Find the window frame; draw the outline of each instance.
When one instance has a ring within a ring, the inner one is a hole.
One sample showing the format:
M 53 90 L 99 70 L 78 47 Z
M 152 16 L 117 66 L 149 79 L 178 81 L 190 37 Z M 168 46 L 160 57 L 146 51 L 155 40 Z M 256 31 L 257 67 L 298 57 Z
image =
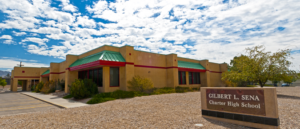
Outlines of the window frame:
M 200 73 L 201 72 L 189 72 L 189 76 L 191 73 L 191 83 L 189 78 L 189 84 L 197 84 L 201 84 Z M 194 74 L 197 75 L 195 74 L 199 74 L 199 78 L 198 79 L 199 79 L 199 83 L 197 82 L 197 78 L 195 81 L 194 78 Z M 194 83 L 194 82 L 195 82 L 196 83 Z
M 187 75 L 186 76 L 186 71 L 182 71 L 178 71 L 179 75 L 178 75 L 180 79 L 181 80 L 177 80 L 179 81 L 179 85 L 187 85 L 186 77 Z M 184 72 L 185 76 L 184 80 L 185 78 L 185 83 L 183 83 L 183 81 L 182 77 L 183 79 L 182 72 Z
M 120 87 L 120 68 L 118 67 L 110 67 L 109 70 L 109 87 Z M 118 68 L 118 86 L 111 86 L 111 78 L 110 80 L 111 74 L 110 75 L 111 71 L 110 73 L 111 68 Z
M 86 79 L 91 79 L 92 79 L 94 83 L 93 76 L 94 76 L 94 70 L 98 69 L 97 70 L 97 82 L 101 81 L 99 79 L 99 69 L 102 69 L 102 86 L 97 84 L 96 82 L 97 87 L 103 87 L 103 67 L 98 67 L 96 68 L 89 69 L 78 71 L 78 79 L 85 79 L 84 77 L 85 75 L 83 74 L 86 74 Z M 92 78 L 88 75 L 90 75 L 90 71 L 93 71 L 92 73 L 92 75 L 93 73 Z

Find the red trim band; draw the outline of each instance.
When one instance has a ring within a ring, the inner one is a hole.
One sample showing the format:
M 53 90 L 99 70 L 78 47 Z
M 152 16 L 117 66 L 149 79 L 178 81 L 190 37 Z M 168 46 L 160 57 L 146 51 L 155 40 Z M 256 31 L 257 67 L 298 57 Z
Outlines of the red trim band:
M 62 72 L 50 72 L 50 74 L 61 74 L 66 72 L 64 71 Z
M 14 76 L 14 78 L 41 78 L 38 76 Z
M 167 67 L 154 66 L 142 65 L 136 65 L 135 66 L 133 62 L 125 62 L 109 61 L 102 60 L 98 60 L 93 62 L 92 62 L 76 66 L 68 68 L 66 68 L 66 70 L 73 71 L 87 68 L 96 66 L 100 65 L 117 66 L 125 66 L 126 64 L 134 65 L 134 66 L 135 67 L 155 68 L 165 69 L 174 68 L 178 68 L 179 71 L 183 71 L 198 72 L 204 72 L 208 71 L 214 73 L 221 73 L 223 72 L 212 71 L 199 69 L 187 68 L 183 68 L 175 66 Z M 52 74 L 56 74 L 58 73 L 54 73 Z
M 187 68 L 178 68 L 178 71 L 183 71 L 196 72 L 206 72 L 206 70 L 197 69 Z
M 99 65 L 103 65 L 116 66 L 125 66 L 126 62 L 121 62 L 113 61 L 109 61 L 99 60 Z

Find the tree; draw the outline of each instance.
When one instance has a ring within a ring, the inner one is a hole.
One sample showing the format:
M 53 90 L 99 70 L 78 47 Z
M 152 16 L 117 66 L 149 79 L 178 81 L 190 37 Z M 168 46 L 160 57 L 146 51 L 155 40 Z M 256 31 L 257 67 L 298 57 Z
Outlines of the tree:
M 9 72 L 6 76 L 6 77 L 10 77 L 10 76 Z
M 234 82 L 245 81 L 255 82 L 259 83 L 259 84 L 262 88 L 268 80 L 275 80 L 279 81 L 285 79 L 289 77 L 299 78 L 295 71 L 289 69 L 291 62 L 287 60 L 290 56 L 290 49 L 280 50 L 274 53 L 269 52 L 265 52 L 265 47 L 263 46 L 256 46 L 252 48 L 246 48 L 245 52 L 247 53 L 238 57 L 234 59 L 232 63 L 233 65 L 230 70 L 230 72 L 224 72 L 222 75 L 222 80 L 226 80 Z
M 0 76 L 0 84 L 3 88 L 4 90 L 4 88 L 7 84 L 6 80 L 1 78 Z

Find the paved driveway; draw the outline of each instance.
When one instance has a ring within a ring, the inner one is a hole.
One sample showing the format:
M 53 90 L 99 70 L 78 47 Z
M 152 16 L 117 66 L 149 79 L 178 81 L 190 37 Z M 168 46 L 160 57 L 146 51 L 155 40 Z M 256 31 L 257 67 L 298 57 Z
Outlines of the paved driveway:
M 52 105 L 44 102 L 21 94 L 16 92 L 15 93 L 7 92 L 3 92 L 1 93 L 0 94 L 0 116 L 7 115 L 17 114 L 24 113 L 42 111 L 44 111 L 52 109 L 58 109 L 58 107 Z

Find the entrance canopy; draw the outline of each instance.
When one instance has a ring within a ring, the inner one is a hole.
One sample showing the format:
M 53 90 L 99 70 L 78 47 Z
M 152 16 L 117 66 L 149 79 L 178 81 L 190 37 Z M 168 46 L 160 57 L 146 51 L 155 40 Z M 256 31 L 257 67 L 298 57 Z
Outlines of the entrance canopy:
M 125 60 L 122 55 L 119 52 L 109 51 L 106 50 L 83 58 L 77 60 L 72 64 L 69 66 L 69 70 L 72 71 L 73 71 L 86 68 L 102 65 L 117 66 L 125 66 Z
M 184 71 L 199 72 L 206 72 L 206 69 L 199 63 L 195 63 L 182 61 L 178 61 L 178 70 L 180 71 Z
M 45 71 L 41 76 L 44 77 L 48 77 L 50 73 L 50 70 Z

